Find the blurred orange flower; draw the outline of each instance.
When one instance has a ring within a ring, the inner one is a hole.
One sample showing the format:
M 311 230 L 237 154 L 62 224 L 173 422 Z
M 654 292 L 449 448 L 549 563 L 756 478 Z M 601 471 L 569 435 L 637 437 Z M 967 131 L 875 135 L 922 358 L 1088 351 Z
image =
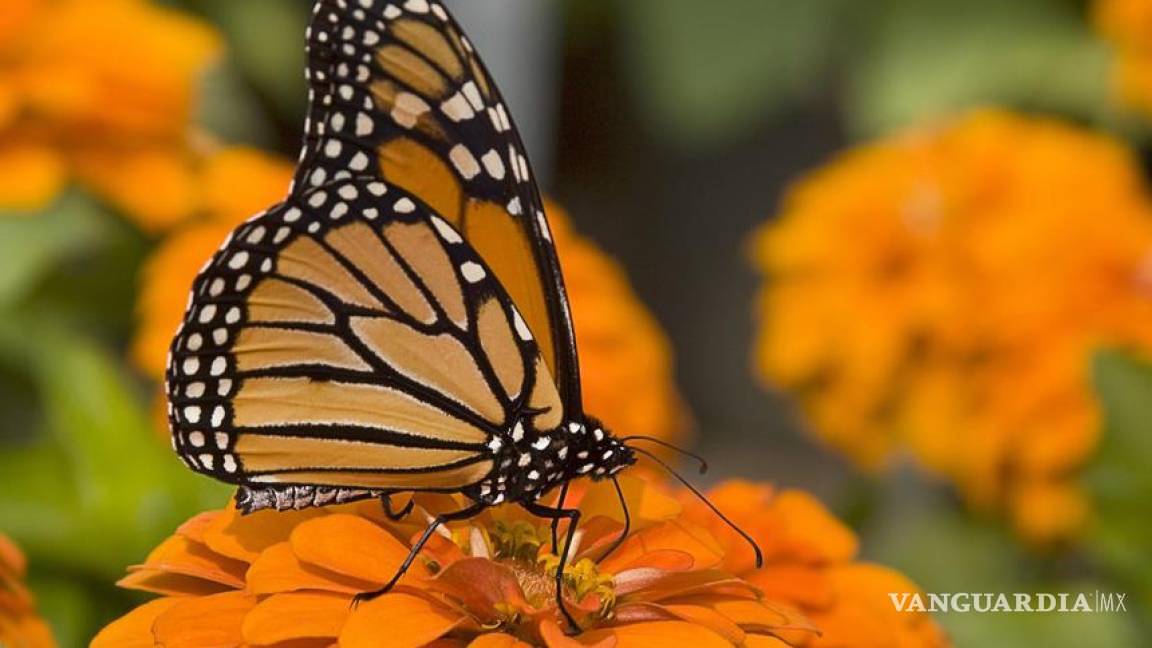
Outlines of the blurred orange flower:
M 198 79 L 220 50 L 220 39 L 210 26 L 184 14 L 140 0 L 7 0 L 0 21 L 0 143 L 0 209 L 32 211 L 46 207 L 72 176 L 120 206 L 145 229 L 159 230 L 189 215 L 193 184 L 188 138 Z M 131 196 L 126 196 L 124 187 L 133 187 Z
M 689 429 L 689 415 L 675 384 L 673 358 L 670 343 L 654 317 L 635 294 L 623 269 L 593 243 L 575 232 L 566 213 L 554 203 L 548 203 L 547 210 L 553 237 L 561 262 L 577 335 L 585 409 L 599 416 L 617 436 L 647 435 L 671 441 L 683 440 Z
M 489 648 L 526 646 L 647 648 L 654 646 L 704 648 L 732 646 L 786 646 L 776 635 L 803 637 L 813 632 L 805 620 L 788 606 L 770 603 L 746 582 L 716 569 L 725 562 L 724 548 L 699 527 L 680 519 L 678 503 L 638 480 L 623 481 L 633 514 L 634 531 L 615 554 L 598 564 L 594 561 L 622 531 L 614 490 L 602 484 L 577 497 L 585 517 L 563 588 L 567 602 L 586 630 L 568 637 L 554 603 L 555 556 L 550 553 L 549 527 L 512 505 L 495 509 L 437 535 L 394 591 L 353 608 L 353 595 L 378 588 L 390 579 L 431 514 L 460 507 L 451 496 L 418 496 L 416 512 L 402 523 L 389 522 L 375 502 L 319 510 L 283 513 L 265 512 L 243 518 L 233 510 L 204 513 L 188 522 L 120 583 L 124 587 L 163 594 L 108 626 L 93 641 L 92 648 L 132 646 L 231 646 L 360 647 L 387 645 L 393 648 L 428 646 Z
M 824 508 L 820 502 L 805 492 L 793 490 L 778 491 L 769 486 L 733 480 L 711 490 L 708 498 L 757 541 L 765 554 L 765 567 L 754 569 L 754 555 L 745 541 L 688 492 L 678 494 L 685 509 L 684 520 L 706 527 L 722 546 L 725 558 L 721 568 L 758 587 L 769 600 L 780 601 L 801 611 L 821 631 L 819 635 L 804 634 L 784 635 L 796 644 L 808 648 L 930 648 L 950 645 L 941 628 L 925 613 L 896 612 L 887 593 L 913 593 L 921 590 L 903 575 L 887 567 L 857 561 L 858 542 L 853 532 Z
M 54 648 L 56 643 L 48 626 L 36 613 L 35 606 L 31 595 L 22 582 L 25 574 L 26 564 L 24 557 L 16 546 L 5 536 L 0 533 L 0 645 L 12 648 Z
M 591 243 L 573 232 L 563 211 L 550 204 L 549 213 L 563 266 L 577 331 L 586 410 L 596 413 L 618 436 L 645 435 L 671 440 L 683 436 L 688 416 L 675 386 L 670 346 L 662 330 L 632 290 L 622 269 Z M 161 243 L 145 267 L 138 305 L 140 322 L 133 346 L 133 356 L 138 367 L 157 380 L 162 380 L 168 347 L 184 311 L 189 289 L 199 269 L 240 221 L 280 200 L 289 179 L 287 166 L 261 163 L 252 152 L 224 154 L 205 174 L 204 191 L 211 197 L 208 213 L 217 215 L 179 231 Z
M 219 151 L 206 159 L 196 172 L 194 204 L 198 206 L 199 219 L 175 232 L 160 242 L 143 268 L 137 306 L 139 323 L 132 350 L 135 364 L 158 381 L 163 378 L 168 347 L 181 319 L 191 286 L 199 270 L 225 240 L 232 229 L 248 218 L 281 201 L 287 194 L 294 167 L 286 161 L 248 148 L 227 148 Z
M 1125 104 L 1152 117 L 1152 3 L 1148 0 L 1094 0 L 1093 11 L 1097 29 L 1110 43 L 1115 51 L 1112 71 L 1113 83 L 1117 97 Z
M 1089 510 L 1075 477 L 1097 442 L 1100 415 L 1091 390 L 1089 368 L 1093 352 L 1108 345 L 1152 352 L 1152 212 L 1137 162 L 1121 145 L 1105 137 L 1053 121 L 988 110 L 974 113 L 938 129 L 915 131 L 854 150 L 797 184 L 786 198 L 779 221 L 764 228 L 755 241 L 756 263 L 768 278 L 760 303 L 761 332 L 756 359 L 764 381 L 797 394 L 816 433 L 866 467 L 877 468 L 898 449 L 907 449 L 927 468 L 954 481 L 976 507 L 1008 509 L 1021 534 L 1038 542 L 1069 537 L 1080 529 Z

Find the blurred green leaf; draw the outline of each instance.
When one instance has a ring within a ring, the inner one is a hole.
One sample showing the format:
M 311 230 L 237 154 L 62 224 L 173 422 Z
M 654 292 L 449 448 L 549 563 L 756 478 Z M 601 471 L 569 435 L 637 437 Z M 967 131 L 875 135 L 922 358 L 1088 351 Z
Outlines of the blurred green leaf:
M 0 275 L 0 309 L 7 307 L 26 295 L 45 274 L 61 263 L 63 259 L 80 251 L 99 245 L 103 238 L 107 216 L 96 203 L 77 192 L 68 192 L 41 214 L 32 215 L 0 213 L 0 254 L 4 267 Z
M 1064 577 L 1064 569 L 1052 569 L 1041 556 L 1028 554 L 1002 525 L 983 521 L 961 511 L 952 499 L 911 479 L 893 484 L 885 512 L 865 537 L 865 556 L 905 573 L 927 593 L 968 593 L 1084 593 L 1126 591 L 1112 583 L 1085 576 Z M 1044 646 L 1048 648 L 1082 648 L 1087 645 L 1114 648 L 1136 648 L 1146 645 L 1140 638 L 1140 617 L 1129 596 L 1129 613 L 1108 614 L 947 612 L 935 615 L 958 648 L 1001 646 Z
M 64 576 L 54 575 L 50 576 L 33 574 L 29 583 L 36 595 L 38 608 L 41 614 L 50 621 L 54 635 L 59 645 L 63 647 L 86 646 L 93 636 L 92 629 L 98 622 L 94 617 L 96 610 L 100 608 L 103 601 L 94 601 L 83 583 Z
M 0 453 L 0 521 L 32 555 L 55 568 L 67 567 L 108 579 L 118 576 L 126 565 L 140 561 L 155 544 L 193 513 L 225 503 L 228 489 L 200 478 L 183 467 L 159 437 L 143 406 L 145 397 L 123 373 L 116 358 L 83 337 L 50 322 L 33 326 L 11 317 L 0 326 L 0 346 L 12 351 L 12 340 L 20 339 L 43 403 L 45 432 L 41 443 Z
M 1019 578 L 1018 570 L 1025 557 L 1018 546 L 1002 526 L 968 516 L 960 511 L 954 498 L 941 488 L 930 488 L 917 476 L 904 473 L 891 480 L 871 524 L 865 529 L 865 552 L 868 557 L 907 573 L 927 591 L 1002 591 L 1013 586 Z
M 208 71 L 201 84 L 196 120 L 205 130 L 221 140 L 230 143 L 266 146 L 275 143 L 275 133 L 252 90 L 245 82 L 232 60 L 228 60 Z
M 667 134 L 691 144 L 709 143 L 743 134 L 816 88 L 829 62 L 842 8 L 850 4 L 843 0 L 726 0 L 703 5 L 695 0 L 630 0 L 618 4 L 623 21 L 623 45 L 643 114 Z
M 846 99 L 849 125 L 859 136 L 871 136 L 982 105 L 1001 105 L 1066 113 L 1083 118 L 1102 119 L 1107 114 L 1109 96 L 1107 51 L 1094 37 L 1081 8 L 1074 3 L 1055 0 L 965 0 L 888 0 L 870 4 L 867 26 L 858 37 L 859 49 L 848 61 L 849 79 Z
M 1099 449 L 1087 473 L 1087 481 L 1097 505 L 1097 524 L 1089 545 L 1097 557 L 1132 586 L 1141 588 L 1141 596 L 1152 612 L 1152 480 L 1152 365 L 1118 352 L 1106 352 L 1098 355 L 1094 369 L 1096 389 L 1104 410 L 1104 432 Z
M 303 115 L 305 105 L 304 76 L 304 31 L 310 16 L 310 3 L 278 0 L 247 0 L 240 2 L 229 0 L 197 0 L 193 4 L 206 13 L 225 34 L 231 49 L 230 56 L 235 63 L 235 71 L 226 70 L 213 81 L 220 85 L 213 96 L 219 100 L 230 99 L 235 103 L 241 79 L 248 80 L 258 95 L 239 93 L 247 100 L 256 99 L 266 117 L 269 111 L 282 118 L 289 119 L 294 129 L 297 125 L 296 115 Z M 236 106 L 250 120 L 254 106 Z M 242 138 L 250 140 L 253 132 L 242 129 Z M 224 133 L 236 130 L 221 122 Z M 224 118 L 227 114 L 217 110 L 217 115 Z
M 38 317 L 54 322 L 65 322 L 100 339 L 109 340 L 119 346 L 126 342 L 135 323 L 136 307 L 136 287 L 140 268 L 151 247 L 151 240 L 129 220 L 109 215 L 101 221 L 102 229 L 99 244 L 86 247 L 83 252 L 65 258 L 47 273 L 35 292 L 20 304 L 18 310 L 22 316 L 33 320 Z

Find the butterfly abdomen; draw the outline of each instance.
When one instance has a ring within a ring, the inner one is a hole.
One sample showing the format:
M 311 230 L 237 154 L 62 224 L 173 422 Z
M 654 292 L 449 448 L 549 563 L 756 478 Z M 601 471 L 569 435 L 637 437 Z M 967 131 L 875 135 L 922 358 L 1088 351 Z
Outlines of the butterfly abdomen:
M 385 494 L 381 491 L 302 485 L 283 485 L 279 486 L 259 487 L 242 486 L 238 489 L 235 501 L 237 509 L 246 514 L 268 509 L 280 511 L 298 510 L 335 504 L 344 504 L 379 497 Z

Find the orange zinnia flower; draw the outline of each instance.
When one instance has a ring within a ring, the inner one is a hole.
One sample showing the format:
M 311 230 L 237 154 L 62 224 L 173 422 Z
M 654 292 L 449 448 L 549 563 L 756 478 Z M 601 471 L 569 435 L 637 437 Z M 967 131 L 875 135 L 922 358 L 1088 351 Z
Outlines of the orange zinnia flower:
M 75 177 L 122 207 L 146 229 L 159 229 L 185 217 L 193 210 L 189 203 L 193 185 L 187 139 L 197 83 L 204 70 L 220 50 L 220 39 L 209 26 L 186 15 L 139 0 L 96 1 L 90 0 L 7 0 L 0 21 L 0 143 L 0 208 L 33 211 L 45 207 L 59 192 L 69 177 Z M 139 187 L 126 197 L 124 187 Z
M 1094 0 L 1093 10 L 1096 27 L 1111 44 L 1114 50 L 1112 78 L 1117 97 L 1125 104 L 1152 117 L 1152 0 Z
M 658 323 L 633 290 L 623 269 L 593 243 L 575 232 L 566 213 L 554 203 L 548 203 L 547 210 L 571 305 L 578 346 L 582 380 L 582 395 L 587 411 L 593 411 L 619 436 L 651 436 L 670 441 L 682 440 L 688 430 L 688 413 L 675 384 L 671 345 Z
M 1134 156 L 1112 139 L 1051 120 L 1026 118 L 998 111 L 980 111 L 934 130 L 915 131 L 854 150 L 795 185 L 785 201 L 781 218 L 762 232 L 756 242 L 757 263 L 768 278 L 760 305 L 762 328 L 756 360 L 764 380 L 798 395 L 815 432 L 866 467 L 878 467 L 899 449 L 908 449 L 926 467 L 953 480 L 974 506 L 1007 509 L 1023 537 L 1042 542 L 1074 536 L 1083 526 L 1089 508 L 1077 484 L 1078 471 L 1093 451 L 1101 423 L 1088 372 L 1093 353 L 1106 345 L 1152 353 L 1152 287 L 1152 207 Z
M 4 535 L 0 533 L 0 646 L 6 646 L 10 648 L 54 648 L 56 644 L 51 632 L 43 620 L 36 614 L 34 602 L 31 595 L 22 582 L 26 568 L 25 559 L 17 547 Z
M 919 592 L 919 588 L 900 573 L 884 566 L 857 561 L 858 542 L 853 532 L 807 493 L 793 490 L 778 491 L 768 486 L 731 480 L 710 491 L 708 498 L 757 541 L 764 552 L 765 567 L 754 569 L 754 556 L 745 541 L 691 495 L 683 491 L 679 497 L 685 508 L 684 519 L 708 528 L 723 548 L 725 559 L 721 567 L 761 589 L 767 599 L 784 602 L 801 611 L 821 631 L 820 635 L 800 634 L 787 636 L 796 644 L 810 648 L 869 648 L 873 647 L 936 648 L 950 645 L 941 628 L 925 613 L 897 612 L 887 594 Z
M 133 345 L 133 358 L 139 367 L 158 381 L 163 377 L 168 347 L 181 319 L 192 284 L 198 271 L 220 246 L 234 227 L 264 209 L 285 199 L 294 169 L 288 162 L 251 149 L 238 147 L 224 149 L 207 158 L 197 171 L 197 195 L 194 202 L 199 206 L 200 219 L 163 239 L 144 267 L 137 309 L 140 322 Z
M 511 506 L 494 509 L 468 522 L 451 525 L 432 541 L 394 591 L 353 608 L 354 594 L 376 589 L 391 578 L 430 516 L 460 505 L 449 496 L 418 496 L 415 512 L 402 523 L 387 521 L 378 502 L 288 513 L 262 512 L 244 518 L 231 510 L 205 513 L 189 521 L 122 582 L 121 586 L 163 594 L 107 627 L 92 641 L 93 648 L 136 646 L 296 646 L 485 647 L 546 646 L 550 648 L 685 646 L 696 648 L 785 645 L 775 636 L 802 637 L 812 631 L 805 620 L 787 606 L 767 602 L 746 582 L 716 569 L 726 561 L 723 547 L 699 526 L 678 518 L 680 505 L 638 480 L 623 480 L 635 530 L 609 559 L 593 562 L 623 530 L 613 489 L 596 486 L 568 501 L 579 501 L 585 517 L 564 584 L 565 599 L 586 630 L 574 637 L 566 636 L 554 602 L 554 570 L 558 558 L 550 553 L 549 526 Z
M 600 250 L 572 230 L 562 210 L 550 204 L 549 213 L 563 267 L 577 332 L 586 408 L 596 413 L 619 436 L 645 435 L 670 440 L 682 437 L 688 417 L 675 387 L 670 346 L 661 328 L 632 290 L 623 271 Z M 231 151 L 220 155 L 204 174 L 204 190 L 209 198 L 208 218 L 193 226 L 184 228 L 162 242 L 145 267 L 138 305 L 140 322 L 133 346 L 133 357 L 138 367 L 157 380 L 162 380 L 169 343 L 185 310 L 188 292 L 200 267 L 218 248 L 236 224 L 282 198 L 290 175 L 286 165 L 261 160 L 255 152 Z

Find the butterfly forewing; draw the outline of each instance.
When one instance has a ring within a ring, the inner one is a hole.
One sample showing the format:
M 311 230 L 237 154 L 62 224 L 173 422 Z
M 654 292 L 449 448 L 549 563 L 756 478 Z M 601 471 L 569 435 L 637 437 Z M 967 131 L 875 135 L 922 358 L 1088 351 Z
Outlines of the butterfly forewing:
M 297 188 L 319 187 L 334 179 L 351 176 L 382 179 L 417 196 L 472 246 L 509 294 L 541 348 L 541 353 L 570 410 L 579 409 L 578 369 L 568 306 L 542 205 L 521 141 L 503 100 L 468 39 L 440 3 L 427 0 L 321 0 L 308 32 L 310 107 L 304 155 L 296 177 Z
M 230 482 L 252 485 L 299 484 L 381 491 L 404 490 L 457 490 L 483 479 L 495 468 L 488 443 L 515 422 L 527 418 L 536 429 L 558 426 L 564 415 L 562 402 L 529 326 L 490 268 L 457 229 L 413 195 L 379 181 L 348 179 L 310 189 L 240 227 L 197 278 L 187 318 L 174 342 L 167 382 L 176 450 L 192 468 Z

